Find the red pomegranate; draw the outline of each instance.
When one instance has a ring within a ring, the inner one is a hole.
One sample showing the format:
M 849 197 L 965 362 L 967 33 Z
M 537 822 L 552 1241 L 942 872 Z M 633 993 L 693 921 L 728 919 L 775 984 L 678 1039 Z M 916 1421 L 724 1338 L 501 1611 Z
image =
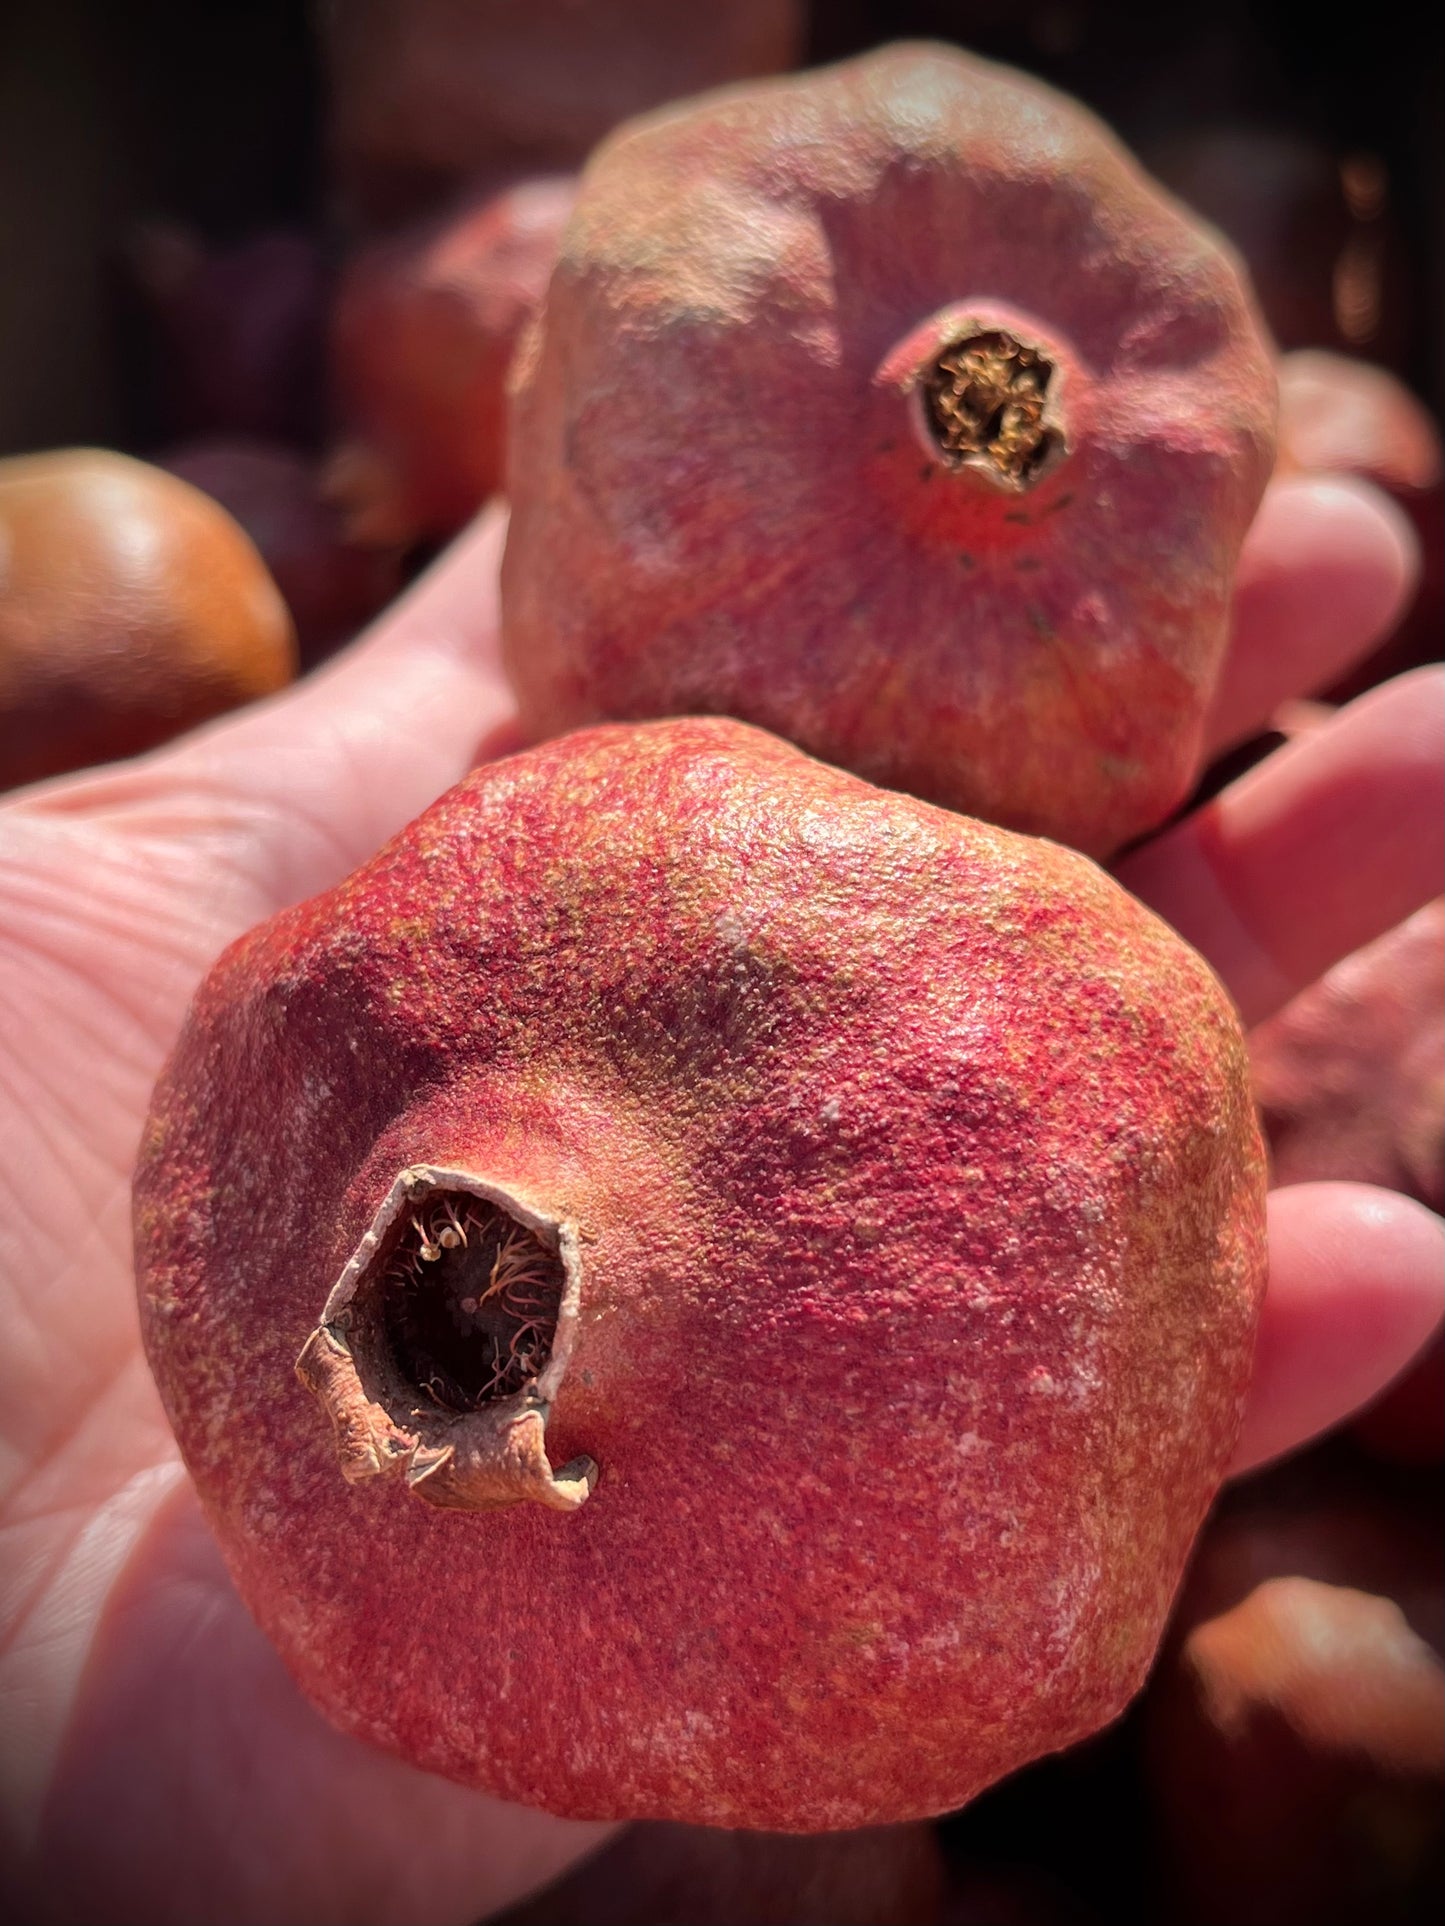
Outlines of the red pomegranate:
M 598 718 L 723 711 L 763 725 L 874 781 L 1102 855 L 1159 821 L 1189 788 L 1224 634 L 1233 566 L 1272 462 L 1272 364 L 1232 256 L 1155 188 L 1085 110 L 1031 79 L 942 48 L 901 46 L 796 79 L 718 94 L 623 129 L 589 164 L 537 335 L 519 358 L 508 489 L 513 511 L 503 577 L 507 654 L 526 720 L 538 735 Z
M 331 332 L 332 376 L 347 436 L 328 463 L 326 493 L 342 509 L 352 539 L 385 547 L 454 534 L 501 484 L 505 457 L 505 380 L 519 333 L 543 296 L 576 188 L 570 177 L 522 181 L 499 193 L 487 192 L 437 219 L 364 248 L 348 263 L 338 291 Z
M 1187 1551 L 1234 1446 L 1263 1275 L 1263 1162 L 1234 1012 L 1209 971 L 1172 933 L 1083 858 L 866 785 L 734 721 L 701 719 L 584 732 L 476 771 L 337 890 L 282 914 L 230 949 L 207 978 L 157 1093 L 136 1176 L 137 1257 L 145 1340 L 172 1422 L 241 1592 L 309 1695 L 339 1725 L 431 1769 L 553 1811 L 804 1832 L 931 1815 L 1113 1717 L 1143 1680 Z
M 157 468 L 111 451 L 78 448 L 0 460 L 0 789 L 149 749 L 185 729 L 284 685 L 295 672 L 295 639 L 285 604 L 250 539 L 222 508 L 197 489 Z
M 1432 1914 L 1427 1895 L 1437 1883 L 1442 1841 L 1440 1792 L 1445 1776 L 1445 1675 L 1437 1495 L 1318 1459 L 1227 1510 L 1203 1541 L 1146 1705 L 1148 1785 L 1158 1807 L 1168 1917 L 1210 1926 L 1226 1920 L 1269 1921 L 1271 1926 L 1407 1926 Z

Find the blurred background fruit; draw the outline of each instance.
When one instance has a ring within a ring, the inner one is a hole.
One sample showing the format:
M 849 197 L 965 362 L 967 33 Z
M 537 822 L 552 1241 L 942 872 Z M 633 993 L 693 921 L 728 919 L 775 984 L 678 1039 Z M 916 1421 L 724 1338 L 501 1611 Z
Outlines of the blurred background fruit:
M 235 522 L 201 492 L 156 468 L 113 452 L 81 449 L 18 457 L 0 463 L 0 788 L 144 750 L 201 721 L 283 686 L 295 671 L 295 637 L 284 603 L 253 544 Z
M 1147 1718 L 1148 1779 L 1161 1822 L 1167 1917 L 1204 1926 L 1396 1926 L 1422 1919 L 1438 1893 L 1442 1867 L 1441 1795 L 1445 1780 L 1445 1608 L 1434 1492 L 1416 1482 L 1353 1470 L 1318 1452 L 1236 1492 L 1200 1548 L 1151 1694 Z
M 417 226 L 368 244 L 350 256 L 342 275 L 331 320 L 331 363 L 342 433 L 327 465 L 326 488 L 353 540 L 371 545 L 406 547 L 420 538 L 443 539 L 455 533 L 501 484 L 505 463 L 507 373 L 519 333 L 542 299 L 576 192 L 572 176 L 524 179 L 499 192 L 483 191 Z
M 165 432 L 179 436 L 224 433 L 270 437 L 306 444 L 315 442 L 325 422 L 323 335 L 329 276 L 317 238 L 291 226 L 264 229 L 230 246 L 212 246 L 186 223 L 154 221 L 140 223 L 127 241 L 124 258 L 147 314 Z

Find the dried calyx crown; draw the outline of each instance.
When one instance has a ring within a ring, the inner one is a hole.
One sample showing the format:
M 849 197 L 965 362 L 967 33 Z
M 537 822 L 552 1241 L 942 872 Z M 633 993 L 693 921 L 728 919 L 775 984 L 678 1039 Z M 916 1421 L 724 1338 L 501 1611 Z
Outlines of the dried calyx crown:
M 531 1498 L 557 1509 L 574 1509 L 587 1498 L 597 1474 L 591 1459 L 579 1459 L 553 1474 L 542 1442 L 551 1401 L 565 1371 L 575 1328 L 580 1279 L 575 1229 L 526 1208 L 519 1199 L 467 1172 L 416 1165 L 401 1173 L 328 1299 L 321 1320 L 298 1360 L 297 1373 L 327 1411 L 335 1429 L 340 1470 L 350 1483 L 400 1471 L 411 1489 L 431 1503 L 455 1509 L 480 1509 Z
M 981 470 L 999 485 L 1021 491 L 1032 485 L 1063 450 L 1063 436 L 1051 416 L 1049 391 L 1055 370 L 1043 353 L 1002 329 L 974 330 L 952 340 L 937 353 L 920 383 L 927 427 L 947 465 Z

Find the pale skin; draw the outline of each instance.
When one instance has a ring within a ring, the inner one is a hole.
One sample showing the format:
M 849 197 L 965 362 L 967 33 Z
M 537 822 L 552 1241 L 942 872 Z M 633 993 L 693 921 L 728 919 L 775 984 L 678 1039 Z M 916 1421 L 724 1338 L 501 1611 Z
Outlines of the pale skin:
M 482 520 L 364 640 L 305 686 L 144 759 L 22 793 L 0 807 L 0 1331 L 0 1856 L 0 1905 L 10 1917 L 211 1926 L 345 1922 L 449 1926 L 504 1906 L 597 1844 L 608 1830 L 523 1811 L 428 1777 L 332 1732 L 300 1698 L 232 1592 L 168 1434 L 136 1336 L 129 1242 L 129 1171 L 152 1084 L 198 979 L 223 944 L 264 916 L 337 880 L 512 732 L 511 707 L 497 664 L 495 583 L 500 521 Z M 1373 693 L 1251 772 L 1207 809 L 1127 858 L 1119 873 L 1216 963 L 1251 1023 L 1439 892 L 1445 687 L 1432 670 Z M 1271 1274 L 1257 1367 L 1237 1471 L 1294 1448 L 1362 1406 L 1410 1361 L 1441 1318 L 1442 1225 L 1409 1200 L 1334 1183 L 1277 1192 L 1271 1202 Z M 1281 699 L 1314 691 L 1387 629 L 1409 590 L 1416 556 L 1400 517 L 1362 484 L 1302 479 L 1275 485 L 1252 534 L 1237 596 L 1234 647 L 1210 728 L 1212 751 L 1253 734 Z

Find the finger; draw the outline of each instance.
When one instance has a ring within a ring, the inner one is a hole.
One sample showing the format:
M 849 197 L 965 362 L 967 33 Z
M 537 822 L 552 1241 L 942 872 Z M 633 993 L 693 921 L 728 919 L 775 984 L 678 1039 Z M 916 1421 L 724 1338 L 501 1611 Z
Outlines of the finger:
M 513 725 L 514 707 L 500 664 L 498 573 L 506 518 L 499 506 L 484 513 L 349 650 L 291 690 L 130 763 L 34 791 L 25 806 L 48 814 L 79 813 L 131 831 L 209 841 L 220 861 L 249 873 L 254 901 L 226 913 L 249 920 L 329 885 L 356 866 L 465 773 Z
M 1163 916 L 1216 967 L 1249 1026 L 1265 1018 L 1345 956 L 1381 935 L 1438 895 L 1445 852 L 1445 672 L 1432 668 L 1413 672 L 1360 697 L 1319 729 L 1284 746 L 1190 817 L 1123 860 L 1117 873 L 1126 886 Z
M 54 1764 L 47 1797 L 29 1857 L 32 1876 L 45 1893 L 47 1918 L 241 1926 L 384 1920 L 431 1926 L 480 1917 L 538 1887 L 610 1835 L 612 1826 L 554 1819 L 428 1775 L 333 1729 L 304 1700 L 233 1590 L 186 1481 L 160 1505 L 103 1608 Z
M 1245 1422 L 1232 1469 L 1240 1473 L 1296 1447 L 1364 1407 L 1408 1365 L 1431 1338 L 1445 1310 L 1445 1224 L 1431 1212 L 1404 1196 L 1362 1185 L 1312 1182 L 1277 1190 L 1269 1198 L 1270 1271 Z
M 1231 642 L 1204 734 L 1209 757 L 1261 731 L 1281 701 L 1326 688 L 1392 630 L 1417 592 L 1420 559 L 1418 538 L 1407 517 L 1384 493 L 1365 481 L 1341 476 L 1309 476 L 1272 482 L 1242 551 L 1234 593 Z

